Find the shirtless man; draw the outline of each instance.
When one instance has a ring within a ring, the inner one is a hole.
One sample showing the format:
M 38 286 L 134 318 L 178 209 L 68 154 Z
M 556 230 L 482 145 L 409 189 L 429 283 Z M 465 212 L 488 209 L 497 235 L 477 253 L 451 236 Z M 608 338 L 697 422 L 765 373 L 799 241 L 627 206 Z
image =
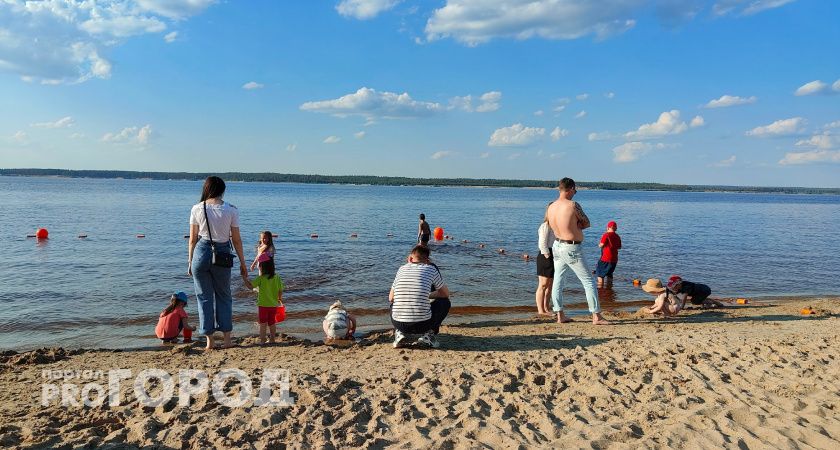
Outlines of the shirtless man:
M 584 261 L 582 248 L 583 234 L 582 230 L 590 227 L 590 222 L 580 205 L 572 200 L 576 192 L 575 182 L 570 178 L 562 178 L 559 183 L 559 198 L 552 203 L 547 212 L 548 220 L 556 238 L 552 246 L 555 272 L 552 290 L 553 311 L 556 312 L 558 324 L 572 321 L 563 313 L 563 289 L 565 282 L 565 278 L 569 270 L 573 271 L 581 281 L 585 290 L 589 310 L 592 314 L 592 322 L 596 325 L 606 325 L 610 323 L 602 318 L 597 291 L 591 274 Z
M 427 246 L 431 236 L 431 230 L 429 225 L 425 219 L 425 214 L 421 213 L 419 216 L 418 233 L 418 244 L 422 245 Z

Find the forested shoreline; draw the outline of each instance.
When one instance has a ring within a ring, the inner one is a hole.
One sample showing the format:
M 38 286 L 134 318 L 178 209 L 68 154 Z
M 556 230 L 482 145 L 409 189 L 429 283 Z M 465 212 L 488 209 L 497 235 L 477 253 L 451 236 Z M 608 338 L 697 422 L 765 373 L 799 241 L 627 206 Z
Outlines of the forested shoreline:
M 208 175 L 218 175 L 227 181 L 260 182 L 307 183 L 316 184 L 350 184 L 400 186 L 406 185 L 417 186 L 460 186 L 538 188 L 555 188 L 558 180 L 493 179 L 457 178 L 419 178 L 354 175 L 325 175 L 285 174 L 265 172 L 257 173 L 233 172 L 215 173 L 161 172 L 135 171 L 48 169 L 26 168 L 24 169 L 0 169 L 0 176 L 30 176 L 115 179 L 188 180 L 196 181 L 205 179 Z M 711 185 L 686 185 L 651 183 L 633 183 L 594 181 L 577 181 L 578 187 L 587 189 L 698 192 L 782 193 L 787 194 L 840 194 L 840 188 L 780 187 Z

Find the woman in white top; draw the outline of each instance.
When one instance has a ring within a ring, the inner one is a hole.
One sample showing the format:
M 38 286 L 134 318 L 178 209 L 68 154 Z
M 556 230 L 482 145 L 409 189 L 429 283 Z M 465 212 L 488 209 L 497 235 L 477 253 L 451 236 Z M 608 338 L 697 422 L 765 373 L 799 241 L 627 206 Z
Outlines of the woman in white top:
M 540 253 L 537 257 L 537 266 L 538 284 L 535 297 L 537 307 L 539 315 L 552 315 L 549 309 L 549 305 L 551 300 L 551 292 L 554 274 L 554 265 L 552 253 L 552 246 L 555 240 L 554 232 L 548 224 L 547 207 L 543 222 L 540 226 L 538 232 L 538 245 Z
M 225 183 L 220 177 L 210 176 L 205 181 L 200 202 L 192 207 L 190 218 L 190 235 L 188 247 L 188 272 L 193 278 L 197 297 L 199 322 L 198 333 L 207 336 L 206 350 L 212 350 L 214 346 L 214 332 L 221 331 L 224 337 L 223 348 L 231 347 L 232 315 L 232 298 L 230 285 L 231 275 L 231 267 L 224 267 L 213 262 L 213 253 L 229 255 L 231 251 L 231 241 L 238 257 L 240 273 L 243 277 L 247 276 L 247 268 L 244 262 L 244 256 L 239 227 L 239 214 L 236 207 L 222 200 L 225 189 Z

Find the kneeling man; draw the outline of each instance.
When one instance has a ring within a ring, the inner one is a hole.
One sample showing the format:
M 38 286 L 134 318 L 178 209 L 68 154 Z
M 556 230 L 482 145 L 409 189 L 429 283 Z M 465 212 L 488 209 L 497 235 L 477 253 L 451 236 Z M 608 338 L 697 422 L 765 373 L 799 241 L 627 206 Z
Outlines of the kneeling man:
M 431 262 L 429 248 L 421 244 L 414 247 L 408 257 L 408 262 L 398 270 L 390 291 L 389 298 L 391 305 L 391 320 L 395 330 L 394 348 L 402 348 L 406 343 L 406 334 L 423 334 L 417 341 L 420 345 L 437 349 L 440 345 L 436 338 L 441 324 L 447 315 L 450 308 L 449 292 L 436 265 Z

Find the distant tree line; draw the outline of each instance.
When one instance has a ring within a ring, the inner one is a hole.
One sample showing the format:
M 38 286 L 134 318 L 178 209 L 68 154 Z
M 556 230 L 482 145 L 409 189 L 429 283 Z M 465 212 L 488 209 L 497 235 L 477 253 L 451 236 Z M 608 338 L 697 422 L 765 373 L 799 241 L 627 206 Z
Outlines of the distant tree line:
M 0 176 L 47 176 L 51 177 L 170 180 L 187 180 L 200 181 L 211 175 L 217 175 L 228 181 L 305 183 L 318 184 L 351 184 L 401 186 L 405 185 L 418 186 L 465 186 L 554 188 L 558 185 L 556 180 L 491 179 L 457 178 L 420 178 L 350 175 L 335 176 L 329 175 L 319 175 L 231 172 L 219 173 L 157 172 L 97 170 L 33 169 L 0 169 Z M 685 185 L 650 183 L 593 182 L 577 181 L 577 186 L 587 189 L 698 192 L 784 193 L 789 194 L 840 194 L 840 188 L 774 187 L 707 185 Z

